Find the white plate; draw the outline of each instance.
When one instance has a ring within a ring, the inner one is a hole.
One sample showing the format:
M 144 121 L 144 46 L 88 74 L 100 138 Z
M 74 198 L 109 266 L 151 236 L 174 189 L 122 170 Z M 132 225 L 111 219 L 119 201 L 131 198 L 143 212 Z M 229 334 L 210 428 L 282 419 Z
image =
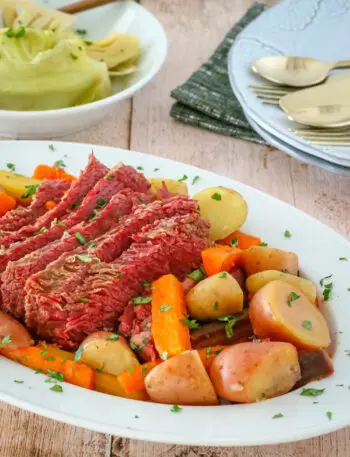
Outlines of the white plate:
M 9 161 L 15 163 L 19 173 L 30 174 L 37 163 L 52 164 L 55 160 L 64 159 L 69 172 L 76 174 L 86 165 L 89 152 L 93 149 L 98 159 L 110 166 L 121 160 L 134 166 L 142 166 L 147 176 L 179 178 L 186 174 L 190 183 L 194 176 L 201 176 L 194 186 L 189 186 L 192 193 L 208 186 L 221 185 L 236 189 L 246 198 L 250 216 L 242 229 L 260 236 L 272 246 L 298 252 L 303 272 L 317 283 L 324 276 L 334 273 L 334 297 L 326 311 L 331 314 L 333 327 L 344 332 L 338 336 L 339 343 L 334 360 L 336 374 L 322 381 L 311 383 L 315 387 L 326 388 L 317 405 L 313 404 L 314 398 L 301 396 L 298 390 L 278 398 L 249 405 L 232 405 L 212 407 L 184 407 L 180 413 L 172 413 L 169 406 L 128 400 L 97 393 L 66 384 L 62 394 L 51 392 L 43 375 L 37 375 L 31 370 L 0 357 L 0 400 L 51 418 L 94 430 L 130 438 L 178 444 L 224 446 L 267 444 L 298 440 L 329 432 L 350 424 L 349 396 L 350 374 L 350 362 L 344 351 L 350 348 L 350 331 L 348 325 L 350 291 L 350 262 L 342 262 L 337 259 L 344 256 L 350 258 L 350 244 L 338 234 L 318 221 L 287 204 L 239 182 L 181 163 L 145 154 L 106 147 L 67 143 L 55 143 L 55 151 L 50 151 L 48 142 L 1 142 L 1 168 Z M 276 420 L 271 419 L 275 413 L 284 413 L 284 418 Z M 288 240 L 283 234 L 286 228 L 294 235 Z M 326 411 L 333 411 L 332 421 L 327 418 Z M 15 379 L 24 380 L 23 384 L 14 383 Z M 342 389 L 336 384 L 345 384 Z
M 248 113 L 245 113 L 246 118 L 257 133 L 269 144 L 275 147 L 280 150 L 285 152 L 292 157 L 299 161 L 313 165 L 336 174 L 340 174 L 346 176 L 350 176 L 350 167 L 345 167 L 338 165 L 332 163 L 312 155 L 305 153 L 305 152 L 295 148 L 287 143 L 283 142 L 280 138 L 274 136 L 265 130 L 251 118 L 249 117 Z
M 330 160 L 325 155 L 333 157 L 332 162 L 347 166 L 350 160 L 350 147 L 336 147 L 312 146 L 290 131 L 291 124 L 284 112 L 276 107 L 263 104 L 247 87 L 251 84 L 260 84 L 265 82 L 251 71 L 251 63 L 258 58 L 270 55 L 286 55 L 309 56 L 323 60 L 331 60 L 348 59 L 349 53 L 347 44 L 350 39 L 350 9 L 347 1 L 293 0 L 285 0 L 262 14 L 242 31 L 235 42 L 228 57 L 230 78 L 233 89 L 244 110 L 248 111 L 251 118 L 270 133 L 288 143 L 294 147 L 310 154 Z

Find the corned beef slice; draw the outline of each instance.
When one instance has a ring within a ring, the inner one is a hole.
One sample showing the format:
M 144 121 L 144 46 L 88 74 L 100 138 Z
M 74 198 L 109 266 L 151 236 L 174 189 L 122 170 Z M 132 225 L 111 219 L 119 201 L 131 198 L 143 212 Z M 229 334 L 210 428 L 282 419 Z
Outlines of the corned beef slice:
M 0 218 L 0 233 L 15 231 L 26 225 L 34 223 L 36 219 L 44 214 L 47 210 L 44 204 L 48 201 L 55 201 L 57 204 L 63 196 L 65 191 L 69 189 L 71 182 L 60 180 L 46 180 L 41 185 L 34 196 L 33 200 L 29 206 L 20 206 L 8 212 Z
M 94 220 L 83 222 L 64 233 L 63 237 L 31 253 L 16 261 L 9 262 L 2 276 L 2 284 L 1 289 L 3 305 L 3 309 L 7 311 L 17 318 L 23 317 L 24 313 L 24 305 L 25 295 L 24 288 L 26 280 L 33 274 L 44 269 L 47 265 L 59 258 L 61 254 L 72 251 L 79 247 L 80 243 L 75 233 L 79 232 L 85 239 L 87 243 L 111 228 L 117 225 L 119 217 L 131 212 L 136 197 L 144 195 L 132 191 L 129 189 L 124 189 L 111 198 L 106 207 L 99 211 Z
M 108 172 L 108 168 L 98 161 L 92 153 L 89 158 L 88 164 L 84 171 L 80 174 L 79 178 L 72 184 L 67 194 L 56 207 L 48 211 L 42 216 L 36 220 L 35 224 L 25 226 L 10 236 L 3 239 L 2 244 L 6 247 L 10 246 L 11 244 L 25 239 L 33 235 L 45 227 L 48 228 L 53 220 L 58 219 L 72 211 L 72 206 L 82 200 L 100 179 Z
M 201 258 L 201 252 L 208 244 L 208 225 L 197 212 L 158 221 L 153 224 L 143 228 L 142 232 L 134 236 L 135 242 L 112 264 L 103 263 L 96 257 L 91 257 L 89 263 L 76 256 L 72 256 L 68 266 L 67 261 L 56 272 L 45 270 L 30 277 L 26 284 L 26 293 L 25 315 L 27 325 L 41 337 L 54 341 L 64 347 L 75 348 L 85 336 L 98 329 L 107 328 L 113 329 L 118 318 L 131 298 L 139 294 L 143 288 L 143 281 L 152 281 L 165 273 L 172 273 L 180 277 L 198 266 Z M 85 267 L 85 279 L 73 289 L 65 287 L 66 280 L 74 271 L 78 271 L 81 264 Z M 67 292 L 62 296 L 63 291 Z
M 79 207 L 62 219 L 63 224 L 57 224 L 47 230 L 32 237 L 28 238 L 21 242 L 14 243 L 4 254 L 0 255 L 0 270 L 4 270 L 9 261 L 15 261 L 32 252 L 60 238 L 65 230 L 74 226 L 80 222 L 90 217 L 94 214 L 94 209 L 106 204 L 109 199 L 118 191 L 127 186 L 123 183 L 128 183 L 133 190 L 142 192 L 148 189 L 149 185 L 145 178 L 132 167 L 120 165 L 111 170 L 107 176 L 111 176 L 112 179 L 101 178 L 87 195 Z

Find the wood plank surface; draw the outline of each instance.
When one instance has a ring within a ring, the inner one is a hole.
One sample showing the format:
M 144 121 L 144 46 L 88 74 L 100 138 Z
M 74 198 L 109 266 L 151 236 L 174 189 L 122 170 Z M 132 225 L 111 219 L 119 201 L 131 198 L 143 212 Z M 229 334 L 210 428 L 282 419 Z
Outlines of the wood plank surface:
M 169 116 L 169 109 L 173 102 L 169 96 L 170 90 L 182 83 L 209 56 L 228 30 L 253 2 L 252 0 L 142 0 L 141 3 L 159 19 L 165 27 L 169 41 L 169 54 L 165 65 L 157 77 L 131 100 L 122 102 L 112 114 L 92 129 L 64 138 L 68 141 L 75 141 L 134 149 L 192 164 L 239 180 L 290 203 L 319 219 L 350 239 L 350 180 L 298 162 L 273 148 L 260 146 L 226 137 L 217 135 L 175 122 Z M 229 448 L 219 449 L 163 445 L 124 439 L 92 432 L 52 421 L 0 403 L 0 457 L 205 457 L 346 457 L 350 455 L 350 428 L 318 438 L 287 445 L 244 448 Z

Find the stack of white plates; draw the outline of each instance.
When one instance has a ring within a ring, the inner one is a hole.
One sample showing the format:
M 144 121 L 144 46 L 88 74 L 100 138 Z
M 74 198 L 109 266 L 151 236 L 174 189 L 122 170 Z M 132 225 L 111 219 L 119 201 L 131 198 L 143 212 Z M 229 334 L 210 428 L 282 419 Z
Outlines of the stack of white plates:
M 275 7 L 268 10 L 260 16 L 242 31 L 235 42 L 230 52 L 228 60 L 230 81 L 233 90 L 253 128 L 270 144 L 287 153 L 298 160 L 315 165 L 336 173 L 350 176 L 350 147 L 311 145 L 291 131 L 292 123 L 288 120 L 287 116 L 278 106 L 263 104 L 249 89 L 250 84 L 262 84 L 267 83 L 252 72 L 251 65 L 256 59 L 271 55 L 306 56 L 322 60 L 333 61 L 350 58 L 350 49 L 348 44 L 350 40 L 350 1 L 341 0 L 284 0 Z

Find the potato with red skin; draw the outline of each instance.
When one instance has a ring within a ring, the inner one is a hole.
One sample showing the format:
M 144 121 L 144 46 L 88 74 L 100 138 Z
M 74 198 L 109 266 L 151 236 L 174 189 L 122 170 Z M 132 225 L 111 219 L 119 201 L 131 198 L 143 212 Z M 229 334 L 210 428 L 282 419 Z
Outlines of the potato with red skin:
M 326 320 L 319 309 L 297 288 L 283 281 L 276 280 L 269 283 L 256 292 L 251 301 L 249 307 L 249 315 L 253 328 L 254 334 L 260 338 L 269 338 L 276 341 L 284 341 L 292 343 L 299 349 L 312 349 L 325 348 L 329 346 L 331 342 L 328 326 Z
M 145 381 L 146 391 L 152 401 L 165 404 L 194 405 L 216 405 L 218 402 L 214 388 L 198 353 L 196 350 L 189 350 L 169 359 L 153 368 L 150 373 L 146 376 Z
M 216 356 L 210 368 L 210 376 L 217 394 L 228 401 L 240 403 L 250 403 L 278 396 L 289 392 L 300 379 L 300 370 L 297 351 L 295 347 L 289 343 L 279 342 L 245 342 L 229 347 Z
M 0 312 L 0 351 L 2 347 L 13 349 L 22 348 L 32 346 L 34 343 L 27 329 L 11 316 L 1 311 Z
M 276 270 L 283 271 L 290 274 L 297 275 L 299 269 L 298 260 L 298 256 L 294 253 L 272 248 L 260 246 L 254 246 L 248 249 L 247 249 L 242 252 L 242 259 L 243 269 L 248 277 L 249 276 L 261 271 L 270 270 Z

